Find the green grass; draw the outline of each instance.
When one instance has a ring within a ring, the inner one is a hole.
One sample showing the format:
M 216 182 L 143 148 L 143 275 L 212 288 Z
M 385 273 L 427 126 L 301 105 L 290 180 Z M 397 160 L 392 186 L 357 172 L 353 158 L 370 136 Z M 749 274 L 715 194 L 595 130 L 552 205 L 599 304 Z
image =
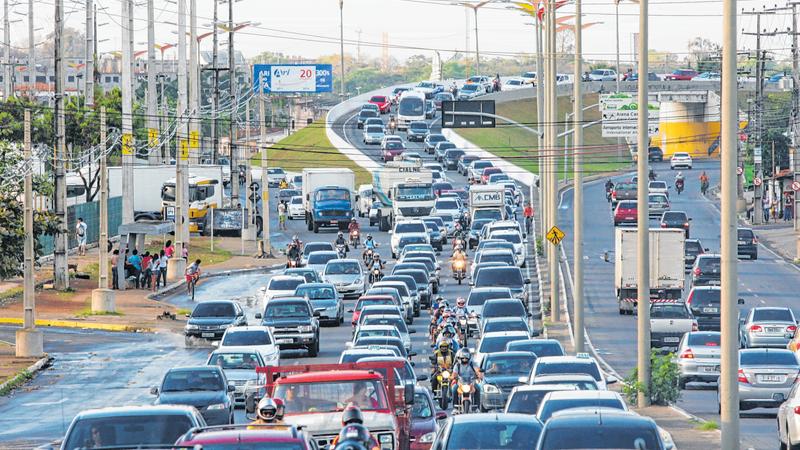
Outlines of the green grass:
M 176 316 L 177 315 L 182 317 L 191 313 L 191 310 L 189 309 L 184 308 L 180 308 L 175 311 Z
M 0 301 L 10 300 L 22 298 L 24 291 L 24 287 L 14 287 L 16 288 L 11 288 L 4 291 L 0 292 Z
M 371 174 L 336 149 L 327 137 L 325 120 L 323 118 L 285 138 L 268 149 L 267 156 L 269 165 L 282 167 L 285 171 L 300 172 L 305 168 L 321 168 L 342 167 L 351 169 L 356 175 L 356 185 L 365 184 L 371 184 L 372 180 Z M 260 153 L 252 158 L 252 166 L 260 166 L 261 162 Z
M 90 307 L 86 307 L 79 311 L 75 316 L 78 317 L 85 318 L 91 316 L 123 316 L 124 314 L 120 312 L 112 311 L 92 311 Z
M 3 387 L 0 391 L 0 397 L 8 395 L 9 393 L 29 380 L 34 376 L 26 370 L 24 370 L 19 373 L 11 378 Z
M 493 129 L 459 129 L 458 133 L 476 145 L 490 152 L 532 172 L 538 173 L 541 158 L 538 152 L 538 138 L 534 133 L 516 126 L 504 123 L 498 120 L 498 126 Z M 617 149 L 617 139 L 602 138 L 601 126 L 598 124 L 584 129 L 584 147 L 581 151 L 584 161 L 584 176 L 618 170 L 631 164 L 630 154 L 627 148 Z M 534 129 L 537 125 L 537 109 L 536 100 L 528 99 L 501 103 L 496 104 L 496 113 Z M 569 97 L 558 97 L 557 129 L 559 133 L 564 131 L 565 114 L 572 111 L 572 103 Z M 563 179 L 565 173 L 564 138 L 559 138 L 555 157 L 558 165 L 557 171 L 559 179 Z M 584 111 L 584 123 L 601 119 L 597 107 Z M 572 155 L 574 151 L 569 147 L 566 162 L 566 173 L 568 178 L 572 177 L 573 164 Z M 596 104 L 598 100 L 598 94 L 586 94 L 583 100 L 585 106 Z
M 712 431 L 717 430 L 719 429 L 719 425 L 714 421 L 704 421 L 696 426 L 695 429 L 699 430 L 700 431 Z

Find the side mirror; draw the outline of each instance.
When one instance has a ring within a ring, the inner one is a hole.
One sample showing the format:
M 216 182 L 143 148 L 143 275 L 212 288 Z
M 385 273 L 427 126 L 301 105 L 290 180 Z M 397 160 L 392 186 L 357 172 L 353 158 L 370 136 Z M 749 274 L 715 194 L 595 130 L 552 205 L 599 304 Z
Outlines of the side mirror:
M 742 305 L 746 304 L 745 303 L 745 300 L 742 298 L 738 298 L 737 300 L 737 304 Z
M 525 284 L 529 284 L 531 283 L 531 279 L 529 278 L 527 278 L 524 280 Z
M 435 414 L 436 420 L 438 421 L 447 419 L 448 416 L 446 411 L 442 410 L 437 410 Z
M 409 359 L 411 357 L 417 356 L 417 353 L 415 352 L 409 352 L 408 355 Z
M 355 312 L 354 311 L 353 309 L 349 309 L 347 310 L 346 311 L 346 312 L 351 313 Z
M 215 347 L 219 347 L 220 343 L 220 341 L 212 341 L 211 344 L 211 346 L 217 348 Z
M 192 315 L 188 313 L 186 314 L 185 315 L 186 318 L 190 318 L 191 316 Z
M 611 385 L 609 384 L 614 384 L 618 382 L 618 380 L 616 377 L 612 376 L 607 376 L 606 379 L 606 384 Z
M 261 313 L 256 313 L 254 317 L 257 319 L 262 319 L 262 317 L 263 317 Z
M 231 384 L 227 386 L 227 392 L 234 392 L 235 390 L 235 386 Z
M 245 404 L 245 412 L 251 414 L 255 412 L 257 402 L 253 392 L 246 397 Z
M 313 313 L 313 317 L 320 317 L 321 314 L 320 311 L 314 311 Z
M 152 395 L 156 395 L 156 397 L 159 393 L 159 388 L 155 386 L 153 386 L 152 388 L 151 386 L 150 393 Z
M 414 403 L 414 384 L 412 383 L 407 383 L 405 384 L 404 393 L 404 401 L 406 405 L 413 405 Z
M 416 334 L 417 332 L 417 330 L 415 329 L 409 329 L 408 332 L 410 334 Z
M 388 233 L 388 234 L 392 235 L 390 234 L 393 234 L 393 230 L 389 230 Z
M 472 281 L 470 281 L 469 284 L 469 286 L 472 286 L 470 287 L 474 286 L 474 282 Z
M 426 375 L 418 375 L 416 378 L 417 382 L 426 381 L 428 380 L 428 376 Z

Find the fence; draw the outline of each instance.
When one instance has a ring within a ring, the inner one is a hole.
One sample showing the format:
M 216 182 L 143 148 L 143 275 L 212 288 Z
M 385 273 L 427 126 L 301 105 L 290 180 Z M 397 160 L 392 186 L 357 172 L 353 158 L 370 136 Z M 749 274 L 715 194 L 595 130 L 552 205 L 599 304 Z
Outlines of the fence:
M 67 221 L 66 228 L 68 231 L 68 248 L 73 248 L 77 247 L 77 241 L 75 233 L 75 228 L 78 217 L 82 217 L 87 225 L 87 244 L 97 243 L 99 239 L 99 201 L 84 203 L 67 207 Z M 122 196 L 108 198 L 108 225 L 109 237 L 115 236 L 122 221 L 121 208 L 122 210 Z M 49 255 L 53 253 L 54 243 L 54 236 L 39 236 L 39 242 L 42 246 L 42 255 Z

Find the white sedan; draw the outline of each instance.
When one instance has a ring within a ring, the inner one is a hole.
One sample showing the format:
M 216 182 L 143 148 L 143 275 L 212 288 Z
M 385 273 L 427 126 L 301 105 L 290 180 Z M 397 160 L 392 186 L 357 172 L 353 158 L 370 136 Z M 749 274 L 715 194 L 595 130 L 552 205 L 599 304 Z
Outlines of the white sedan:
M 531 84 L 526 82 L 523 78 L 509 78 L 504 81 L 502 88 L 502 90 L 506 91 L 517 90 L 531 87 Z
M 295 196 L 291 198 L 288 207 L 288 211 L 287 211 L 289 219 L 304 219 L 305 215 L 305 210 L 302 196 Z
M 293 295 L 297 287 L 298 286 L 306 282 L 305 278 L 301 276 L 291 275 L 275 275 L 270 280 L 267 286 L 263 290 L 263 301 L 265 305 L 274 298 L 279 297 L 284 297 Z
M 228 328 L 225 332 L 218 346 L 219 351 L 226 351 L 230 349 L 239 350 L 246 348 L 258 352 L 263 358 L 265 365 L 276 366 L 280 365 L 280 352 L 268 327 L 264 326 L 242 326 Z
M 692 157 L 687 153 L 683 152 L 679 152 L 672 155 L 670 162 L 670 167 L 673 171 L 678 168 L 692 169 Z

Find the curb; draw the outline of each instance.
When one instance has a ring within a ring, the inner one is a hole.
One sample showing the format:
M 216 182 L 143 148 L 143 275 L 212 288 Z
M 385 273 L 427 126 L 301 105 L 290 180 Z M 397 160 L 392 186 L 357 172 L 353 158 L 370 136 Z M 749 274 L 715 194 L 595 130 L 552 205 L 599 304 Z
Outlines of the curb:
M 45 356 L 38 360 L 37 362 L 30 366 L 22 372 L 16 375 L 0 385 L 0 391 L 4 390 L 8 386 L 17 381 L 19 377 L 22 373 L 26 373 L 33 377 L 40 371 L 47 367 L 53 359 L 53 357 L 49 355 L 45 355 Z
M 34 322 L 36 326 L 48 327 L 71 328 L 87 329 L 104 331 L 119 332 L 144 332 L 151 333 L 155 331 L 151 328 L 117 324 L 86 322 L 67 320 L 51 320 L 39 319 Z M 23 318 L 10 318 L 4 317 L 0 319 L 0 324 L 7 325 L 23 325 Z
M 234 269 L 207 273 L 201 275 L 200 279 L 208 279 L 226 276 L 236 275 L 249 273 L 270 272 L 286 265 L 282 263 L 278 263 L 270 266 L 266 266 L 240 269 Z M 167 296 L 172 294 L 185 286 L 186 283 L 184 279 L 179 280 L 181 281 L 174 282 L 161 290 L 146 296 L 147 299 L 157 301 Z

